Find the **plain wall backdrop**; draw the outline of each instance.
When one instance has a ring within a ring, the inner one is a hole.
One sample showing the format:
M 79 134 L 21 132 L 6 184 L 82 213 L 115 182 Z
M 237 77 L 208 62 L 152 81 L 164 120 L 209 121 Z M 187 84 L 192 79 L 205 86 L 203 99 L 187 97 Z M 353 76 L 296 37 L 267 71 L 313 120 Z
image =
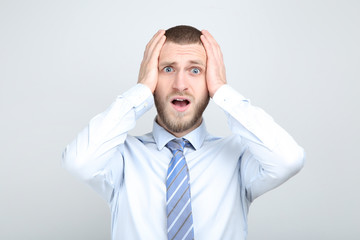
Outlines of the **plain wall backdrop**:
M 358 239 L 360 235 L 359 187 L 360 179 L 359 129 L 360 57 L 360 1 L 334 0 L 252 0 L 149 1 L 101 0 L 24 1 L 0 0 L 0 226 L 0 239 L 55 240 L 110 239 L 110 212 L 108 206 L 95 192 L 60 167 L 61 152 L 93 116 L 107 108 L 115 98 L 136 83 L 139 67 L 145 46 L 156 31 L 181 24 L 188 24 L 211 32 L 222 48 L 226 65 L 228 83 L 252 101 L 254 105 L 262 107 L 306 149 L 306 165 L 300 173 L 280 187 L 255 200 L 249 212 L 249 240 Z M 229 134 L 225 117 L 221 109 L 211 102 L 205 114 L 205 120 L 210 133 L 222 136 Z M 136 135 L 150 132 L 155 113 L 154 108 L 138 121 L 137 126 L 131 133 Z

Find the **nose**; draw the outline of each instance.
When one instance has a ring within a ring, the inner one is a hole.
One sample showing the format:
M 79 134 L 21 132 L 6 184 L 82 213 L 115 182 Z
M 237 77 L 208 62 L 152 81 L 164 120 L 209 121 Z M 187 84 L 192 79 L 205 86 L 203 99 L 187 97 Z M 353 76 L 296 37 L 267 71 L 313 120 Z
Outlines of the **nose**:
M 188 88 L 188 82 L 186 76 L 186 74 L 182 71 L 177 72 L 177 73 L 173 82 L 173 89 L 175 89 L 180 92 L 186 91 Z

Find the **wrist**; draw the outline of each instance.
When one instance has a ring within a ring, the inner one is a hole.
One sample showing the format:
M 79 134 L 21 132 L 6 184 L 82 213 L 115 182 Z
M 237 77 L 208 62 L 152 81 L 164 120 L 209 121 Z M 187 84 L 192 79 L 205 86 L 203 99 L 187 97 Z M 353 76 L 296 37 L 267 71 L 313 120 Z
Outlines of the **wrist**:
M 227 84 L 225 83 L 220 83 L 222 84 L 217 84 L 216 86 L 211 89 L 211 92 L 209 89 L 209 94 L 212 99 L 213 97 L 218 90 L 223 86 Z
M 146 82 L 142 81 L 138 81 L 138 85 L 139 84 L 146 86 L 151 92 L 153 94 L 155 90 L 155 86 L 152 85 L 154 84 L 150 84 Z

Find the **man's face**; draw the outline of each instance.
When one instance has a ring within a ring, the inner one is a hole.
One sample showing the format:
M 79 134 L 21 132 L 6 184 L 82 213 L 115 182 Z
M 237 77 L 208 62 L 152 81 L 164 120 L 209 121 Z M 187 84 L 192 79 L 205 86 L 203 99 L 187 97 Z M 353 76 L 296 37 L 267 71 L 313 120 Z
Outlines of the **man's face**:
M 159 75 L 157 84 L 154 95 L 158 114 L 157 118 L 157 122 L 167 130 L 175 135 L 184 135 L 199 126 L 202 120 L 202 114 L 206 107 L 209 101 L 209 96 L 205 78 L 206 66 L 206 53 L 204 47 L 200 44 L 195 44 L 181 45 L 171 42 L 166 42 L 163 46 L 159 58 Z

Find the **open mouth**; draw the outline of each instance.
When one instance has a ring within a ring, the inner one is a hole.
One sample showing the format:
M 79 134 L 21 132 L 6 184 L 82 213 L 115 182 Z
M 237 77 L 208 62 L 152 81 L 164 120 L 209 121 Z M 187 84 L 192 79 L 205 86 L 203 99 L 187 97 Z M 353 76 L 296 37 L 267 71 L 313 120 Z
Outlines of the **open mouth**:
M 173 98 L 171 102 L 173 107 L 178 111 L 184 112 L 182 111 L 184 111 L 189 107 L 191 102 L 190 101 L 189 99 L 182 97 L 176 97 L 174 98 Z

